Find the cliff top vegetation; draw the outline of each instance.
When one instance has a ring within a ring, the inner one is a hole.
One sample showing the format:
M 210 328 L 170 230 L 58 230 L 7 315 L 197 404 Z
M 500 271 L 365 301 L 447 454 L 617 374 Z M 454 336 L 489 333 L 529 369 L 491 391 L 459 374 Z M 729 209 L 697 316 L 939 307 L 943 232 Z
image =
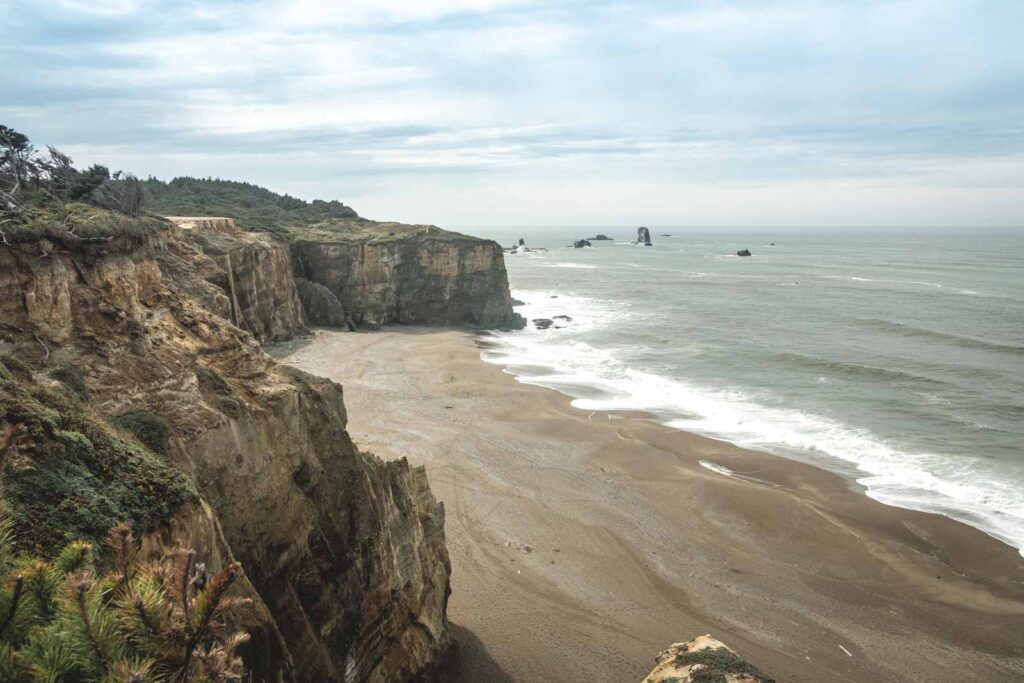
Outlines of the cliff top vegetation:
M 338 201 L 307 201 L 249 183 L 211 178 L 179 177 L 167 182 L 153 177 L 142 180 L 122 171 L 113 172 L 97 163 L 84 170 L 75 168 L 69 156 L 52 147 L 40 153 L 26 136 L 0 124 L 0 246 L 46 238 L 60 245 L 114 242 L 110 246 L 141 243 L 147 232 L 163 224 L 163 216 L 221 216 L 233 218 L 242 230 L 272 233 L 282 238 L 317 241 L 352 240 L 388 241 L 413 236 L 477 239 L 431 226 L 372 221 L 361 217 L 350 207 Z

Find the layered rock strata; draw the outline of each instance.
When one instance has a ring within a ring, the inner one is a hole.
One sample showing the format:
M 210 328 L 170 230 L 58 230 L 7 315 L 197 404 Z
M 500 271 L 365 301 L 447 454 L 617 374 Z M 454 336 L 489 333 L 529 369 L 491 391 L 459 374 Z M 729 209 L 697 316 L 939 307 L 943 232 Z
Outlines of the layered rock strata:
M 359 326 L 371 328 L 387 324 L 466 325 L 485 328 L 522 327 L 525 321 L 513 311 L 501 246 L 495 242 L 444 231 L 432 226 L 403 226 L 383 224 L 372 232 L 319 234 L 314 239 L 300 238 L 291 243 L 291 253 L 296 276 L 327 288 L 339 301 L 347 317 Z
M 167 544 L 180 539 L 198 547 L 213 569 L 232 556 L 241 561 L 265 618 L 253 615 L 245 626 L 257 635 L 248 657 L 255 680 L 338 681 L 404 681 L 428 671 L 449 641 L 446 611 L 450 570 L 443 532 L 444 509 L 430 494 L 424 471 L 401 460 L 387 463 L 357 449 L 349 438 L 341 386 L 279 366 L 262 351 L 257 340 L 277 339 L 305 326 L 286 251 L 272 238 L 237 233 L 229 221 L 187 225 L 179 220 L 147 236 L 142 247 L 105 242 L 61 252 L 44 243 L 28 242 L 0 249 L 0 352 L 14 355 L 39 372 L 65 364 L 82 374 L 92 408 L 105 417 L 143 410 L 164 419 L 172 429 L 166 457 L 194 481 L 201 498 L 151 537 Z

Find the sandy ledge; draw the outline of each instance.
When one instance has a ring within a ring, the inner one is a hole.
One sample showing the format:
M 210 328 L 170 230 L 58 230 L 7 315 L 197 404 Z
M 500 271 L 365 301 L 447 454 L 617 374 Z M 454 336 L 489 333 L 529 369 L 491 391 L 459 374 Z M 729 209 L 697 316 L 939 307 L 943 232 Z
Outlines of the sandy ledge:
M 481 362 L 473 334 L 463 331 L 405 328 L 363 334 L 318 331 L 312 341 L 293 350 L 283 362 L 343 383 L 352 436 L 361 447 L 385 458 L 403 457 L 426 466 L 432 488 L 447 508 L 446 532 L 453 568 L 449 615 L 460 643 L 445 678 L 466 681 L 638 681 L 648 672 L 658 652 L 671 643 L 709 632 L 781 681 L 1019 681 L 1024 679 L 1024 559 L 1013 549 L 965 525 L 937 516 L 884 506 L 851 489 L 841 478 L 813 467 L 662 427 L 634 414 L 579 411 L 555 391 L 520 384 L 496 367 Z M 699 465 L 702 458 L 744 475 L 726 477 Z

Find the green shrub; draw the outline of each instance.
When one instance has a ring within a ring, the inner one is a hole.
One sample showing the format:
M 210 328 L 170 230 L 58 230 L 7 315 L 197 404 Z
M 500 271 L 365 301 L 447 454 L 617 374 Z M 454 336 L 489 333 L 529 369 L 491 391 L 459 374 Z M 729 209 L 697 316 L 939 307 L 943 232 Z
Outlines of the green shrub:
M 50 376 L 64 384 L 75 396 L 81 400 L 86 400 L 89 396 L 89 391 L 85 379 L 84 373 L 77 367 L 70 364 L 65 364 L 55 368 L 49 372 Z
M 233 394 L 231 387 L 215 370 L 201 366 L 196 366 L 195 373 L 202 393 L 223 396 L 229 396 Z
M 52 553 L 73 539 L 99 540 L 116 523 L 127 521 L 139 531 L 148 531 L 167 521 L 184 503 L 199 498 L 193 483 L 182 473 L 145 448 L 119 438 L 110 426 L 60 391 L 53 391 L 34 382 L 19 381 L 5 368 L 0 374 L 0 434 L 9 426 L 18 426 L 22 435 L 15 455 L 8 454 L 2 476 L 3 495 L 17 528 L 23 531 L 17 540 L 25 550 L 45 554 Z
M 244 632 L 230 632 L 224 616 L 250 601 L 226 595 L 240 567 L 235 561 L 222 572 L 210 577 L 193 552 L 175 548 L 158 563 L 143 564 L 139 558 L 139 547 L 130 529 L 122 524 L 112 529 L 107 537 L 105 557 L 96 557 L 92 542 L 73 540 L 51 561 L 36 557 L 13 558 L 12 521 L 0 515 L 0 659 L 0 680 L 78 683 L 151 683 L 175 681 L 222 683 L 244 679 L 245 671 L 236 649 L 249 638 Z M 103 564 L 112 568 L 106 575 L 96 571 Z
M 111 420 L 114 425 L 131 434 L 150 450 L 161 455 L 166 455 L 170 436 L 170 428 L 165 420 L 152 412 L 141 410 L 137 410 L 117 416 Z
M 32 368 L 19 359 L 9 355 L 0 356 L 0 365 L 2 365 L 10 372 L 13 377 L 23 381 L 31 381 L 32 377 Z
M 245 406 L 240 400 L 234 397 L 229 397 L 220 396 L 212 398 L 211 402 L 217 410 L 226 416 L 233 419 L 238 419 L 242 417 L 245 412 Z
M 755 667 L 739 657 L 727 648 L 707 649 L 682 653 L 675 658 L 674 664 L 681 667 L 700 664 L 700 668 L 690 670 L 690 680 L 695 683 L 726 683 L 728 675 L 744 675 L 759 683 L 774 683 L 774 679 L 763 674 Z

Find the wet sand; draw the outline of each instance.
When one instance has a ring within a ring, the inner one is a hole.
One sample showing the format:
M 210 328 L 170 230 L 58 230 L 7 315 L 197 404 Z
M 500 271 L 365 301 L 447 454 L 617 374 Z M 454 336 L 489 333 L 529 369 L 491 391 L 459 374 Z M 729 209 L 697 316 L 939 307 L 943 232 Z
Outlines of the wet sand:
M 847 480 L 817 468 L 657 425 L 638 413 L 589 412 L 571 408 L 568 398 L 552 390 L 519 384 L 497 366 L 482 363 L 474 334 L 456 330 L 394 328 L 372 333 L 317 332 L 310 343 L 297 346 L 283 362 L 343 383 L 351 433 L 358 446 L 385 459 L 404 457 L 426 468 L 434 494 L 445 503 L 447 541 L 453 568 L 449 616 L 459 644 L 445 670 L 444 681 L 640 681 L 667 644 L 710 632 L 779 681 L 1024 681 L 1024 558 L 1015 550 L 978 531 L 943 517 L 886 506 L 868 498 Z M 701 465 L 702 459 L 734 472 L 731 477 Z

